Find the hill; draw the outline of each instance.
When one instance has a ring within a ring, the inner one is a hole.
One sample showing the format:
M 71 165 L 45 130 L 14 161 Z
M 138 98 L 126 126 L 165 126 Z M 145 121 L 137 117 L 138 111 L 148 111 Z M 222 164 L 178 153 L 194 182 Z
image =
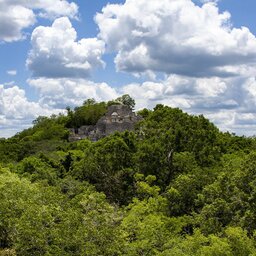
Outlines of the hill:
M 256 230 L 255 188 L 256 178 L 256 148 L 255 139 L 222 132 L 204 117 L 188 115 L 179 109 L 158 105 L 153 110 L 143 109 L 138 114 L 144 118 L 136 124 L 133 131 L 117 132 L 95 142 L 86 139 L 73 142 L 68 142 L 69 128 L 84 125 L 94 125 L 106 112 L 107 107 L 117 102 L 99 103 L 89 99 L 84 105 L 73 110 L 67 108 L 69 114 L 49 117 L 40 117 L 34 121 L 34 126 L 8 139 L 1 139 L 0 144 L 1 165 L 0 170 L 0 255 L 144 255 L 256 255 L 254 237 Z

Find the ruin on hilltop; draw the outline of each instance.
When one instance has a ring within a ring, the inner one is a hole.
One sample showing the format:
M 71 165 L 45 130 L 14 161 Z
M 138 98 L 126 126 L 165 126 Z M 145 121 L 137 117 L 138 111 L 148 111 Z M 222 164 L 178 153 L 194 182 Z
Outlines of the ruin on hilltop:
M 82 126 L 78 128 L 72 128 L 68 130 L 70 130 L 69 141 L 75 141 L 87 138 L 91 140 L 96 141 L 117 131 L 122 132 L 127 130 L 129 131 L 133 130 L 135 125 L 138 121 L 142 120 L 142 117 L 138 115 L 134 112 L 132 110 L 129 106 L 125 105 L 112 105 L 108 107 L 108 108 L 106 113 L 97 121 L 96 125 L 88 125 Z

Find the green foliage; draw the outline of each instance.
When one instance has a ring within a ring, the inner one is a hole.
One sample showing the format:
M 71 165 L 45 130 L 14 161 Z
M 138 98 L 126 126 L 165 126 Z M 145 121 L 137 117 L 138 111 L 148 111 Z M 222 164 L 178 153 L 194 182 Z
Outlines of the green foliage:
M 5 250 L 0 250 L 0 256 L 16 256 L 16 254 L 15 250 L 9 249 L 3 249 Z
M 57 116 L 53 115 L 50 117 L 39 117 L 33 122 L 34 126 L 21 132 L 17 134 L 13 137 L 9 139 L 5 139 L 0 141 L 0 155 L 2 156 L 0 161 L 3 163 L 14 162 L 19 162 L 24 158 L 33 155 L 37 154 L 39 152 L 47 152 L 56 150 L 58 148 L 66 147 L 69 131 L 65 128 L 65 124 L 67 120 L 67 117 L 61 114 Z
M 18 173 L 22 176 L 27 178 L 33 182 L 38 181 L 42 181 L 46 182 L 51 185 L 55 185 L 55 183 L 57 179 L 57 174 L 52 166 L 51 166 L 47 163 L 36 157 L 29 157 L 24 159 L 18 164 L 16 169 Z
M 215 126 L 202 116 L 191 116 L 178 109 L 157 105 L 153 111 L 145 109 L 139 112 L 144 120 L 138 123 L 134 132 L 115 133 L 96 142 L 83 140 L 72 143 L 67 141 L 68 130 L 64 127 L 76 127 L 87 124 L 94 124 L 106 112 L 106 107 L 116 101 L 98 103 L 91 99 L 87 99 L 82 106 L 75 109 L 67 108 L 67 116 L 38 117 L 34 122 L 34 126 L 9 139 L 0 139 L 0 256 L 60 255 L 91 256 L 97 255 L 120 256 L 148 255 L 153 256 L 224 256 L 249 256 L 256 255 L 255 241 L 256 233 L 256 151 L 255 138 L 240 137 L 233 134 L 220 132 Z M 130 97 L 125 95 L 117 99 L 119 103 L 134 106 Z
M 133 176 L 135 172 L 132 168 L 133 164 L 133 154 L 135 150 L 134 140 L 134 136 L 128 132 L 121 135 L 117 134 L 105 138 L 97 142 L 88 145 L 84 152 L 84 157 L 76 164 L 71 172 L 72 176 L 82 181 L 86 180 L 93 184 L 100 191 L 104 192 L 110 200 L 120 204 L 127 202 L 131 199 L 134 193 L 133 190 Z
M 0 245 L 4 248 L 12 248 L 16 250 L 17 255 L 98 255 L 104 252 L 108 255 L 114 255 L 114 252 L 118 251 L 119 241 L 115 227 L 119 217 L 114 208 L 105 201 L 105 195 L 96 192 L 89 186 L 67 202 L 67 197 L 54 188 L 41 186 L 37 184 L 32 184 L 25 179 L 19 179 L 16 175 L 12 174 L 7 170 L 2 169 L 0 177 L 0 193 L 1 197 L 0 212 Z
M 66 124 L 66 127 L 73 128 L 78 128 L 84 125 L 95 125 L 100 118 L 105 114 L 107 110 L 107 106 L 105 102 L 97 103 L 92 99 L 87 99 L 89 100 L 85 101 L 83 105 L 74 109 L 74 111 L 68 109 L 68 117 L 67 115 L 68 120 Z
M 137 114 L 144 118 L 147 118 L 151 112 L 151 111 L 145 108 L 139 111 L 138 112 Z
M 130 107 L 130 109 L 134 109 L 135 105 L 135 101 L 134 99 L 129 96 L 131 95 L 126 94 L 122 95 L 123 96 L 117 98 L 115 101 L 116 102 L 117 102 Z
M 185 151 L 193 153 L 197 162 L 201 165 L 208 166 L 214 163 L 214 161 L 218 160 L 220 156 L 220 149 L 218 146 L 218 142 L 217 136 L 219 132 L 217 128 L 202 116 L 191 116 L 184 113 L 180 110 L 161 105 L 157 105 L 154 109 L 141 124 L 144 135 L 144 139 L 146 143 L 152 145 L 157 144 L 160 149 L 167 154 L 172 150 L 179 153 Z M 157 147 L 154 151 L 158 151 Z
M 59 116 L 53 115 L 50 118 L 46 117 L 39 116 L 38 118 L 33 121 L 34 126 L 31 128 L 24 131 L 14 136 L 20 140 L 27 141 L 32 141 L 53 140 L 67 140 L 68 136 L 68 130 L 64 128 L 65 124 L 67 121 L 67 117 L 63 115 L 60 114 Z

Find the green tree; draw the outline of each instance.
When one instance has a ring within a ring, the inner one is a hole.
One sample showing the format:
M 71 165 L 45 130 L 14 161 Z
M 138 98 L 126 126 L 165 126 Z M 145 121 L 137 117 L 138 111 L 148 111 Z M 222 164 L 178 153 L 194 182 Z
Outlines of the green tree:
M 75 164 L 73 169 L 71 175 L 81 180 L 86 180 L 93 184 L 98 190 L 104 192 L 109 200 L 122 204 L 130 200 L 133 194 L 133 176 L 135 172 L 133 168 L 133 155 L 136 149 L 135 146 L 135 139 L 131 133 L 127 132 L 126 133 L 120 134 L 116 133 L 90 145 L 84 152 L 85 155 L 83 159 Z
M 126 105 L 130 107 L 130 109 L 134 109 L 135 105 L 135 101 L 134 99 L 129 96 L 131 95 L 125 94 L 123 95 L 122 96 L 117 98 L 115 101 L 120 103 L 124 105 Z

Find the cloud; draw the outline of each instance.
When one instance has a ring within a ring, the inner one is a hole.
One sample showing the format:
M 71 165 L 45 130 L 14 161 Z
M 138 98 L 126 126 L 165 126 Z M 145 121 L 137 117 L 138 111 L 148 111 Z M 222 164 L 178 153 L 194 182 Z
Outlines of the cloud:
M 30 27 L 36 23 L 37 16 L 52 19 L 62 16 L 67 16 L 71 18 L 76 18 L 78 10 L 78 6 L 73 2 L 69 3 L 68 1 L 64 0 L 11 0 L 13 1 L 5 0 L 1 0 L 0 3 L 0 41 L 9 42 L 17 41 L 25 38 L 24 30 Z
M 36 102 L 30 101 L 26 98 L 25 91 L 21 89 L 17 86 L 13 86 L 9 88 L 5 88 L 4 85 L 0 85 L 0 137 L 8 137 L 13 135 L 17 132 L 22 128 L 26 128 L 31 125 L 32 120 L 34 120 L 37 116 L 41 115 L 48 116 L 54 113 L 58 113 L 63 110 L 57 109 L 53 109 L 46 105 L 40 104 Z
M 216 3 L 220 1 L 221 0 L 200 0 L 200 2 L 205 3 L 211 2 Z
M 75 18 L 77 17 L 78 9 L 78 5 L 73 2 L 70 3 L 70 1 L 64 0 L 53 0 L 55 1 L 49 0 L 16 0 L 12 1 L 12 4 L 21 5 L 27 8 L 32 9 L 38 11 L 38 16 L 51 19 L 54 19 L 61 16 L 66 16 L 71 18 Z M 8 2 L 8 0 L 4 1 Z
M 17 70 L 7 70 L 7 74 L 11 76 L 16 76 L 17 74 Z
M 256 124 L 254 120 L 256 116 L 256 78 L 240 77 L 222 78 L 218 77 L 206 78 L 194 78 L 178 75 L 171 75 L 161 81 L 146 81 L 142 83 L 131 83 L 118 88 L 114 88 L 105 83 L 96 83 L 84 79 L 50 78 L 44 78 L 30 79 L 27 81 L 29 85 L 38 90 L 40 97 L 40 105 L 46 105 L 54 109 L 64 109 L 68 106 L 74 107 L 81 105 L 87 98 L 94 98 L 98 101 L 106 101 L 114 99 L 123 94 L 128 94 L 136 100 L 136 109 L 148 108 L 152 109 L 157 104 L 162 104 L 173 107 L 178 107 L 191 114 L 203 114 L 218 126 L 221 130 L 236 132 L 239 134 L 253 135 Z M 243 126 L 247 129 L 242 129 Z
M 58 79 L 46 78 L 40 78 L 36 79 L 31 79 L 27 81 L 29 85 L 35 88 L 39 91 L 41 104 L 46 104 L 54 108 L 64 108 L 68 106 L 74 107 L 82 104 L 85 100 L 89 98 L 93 98 L 98 101 L 106 101 L 117 98 L 119 96 L 116 90 L 105 83 L 96 83 L 82 79 L 68 79 L 62 78 Z
M 55 20 L 51 27 L 38 26 L 33 32 L 31 38 L 32 49 L 29 54 L 27 61 L 28 68 L 32 71 L 34 76 L 39 77 L 48 77 L 52 78 L 65 77 L 88 77 L 93 69 L 96 67 L 103 67 L 104 63 L 101 59 L 105 49 L 103 41 L 93 38 L 84 38 L 78 41 L 77 41 L 77 34 L 71 23 L 67 17 L 63 17 Z
M 220 13 L 216 4 L 212 2 L 206 3 L 199 7 L 190 0 L 164 0 L 160 1 L 136 0 L 126 0 L 125 4 L 109 4 L 103 8 L 102 12 L 96 15 L 95 20 L 99 27 L 99 37 L 106 42 L 109 51 L 116 53 L 115 62 L 117 70 L 139 74 L 149 71 L 193 77 L 228 77 L 238 75 L 230 67 L 238 67 L 244 64 L 248 65 L 255 64 L 256 60 L 256 38 L 246 27 L 238 28 L 231 27 L 231 15 L 227 12 Z
M 35 24 L 36 19 L 34 14 L 32 10 L 29 9 L 22 6 L 16 5 L 18 6 L 12 6 L 5 4 L 0 3 L 0 41 L 10 42 L 20 40 L 24 38 L 23 29 L 27 28 Z
M 74 107 L 81 105 L 87 98 L 94 98 L 99 102 L 114 99 L 123 94 L 129 93 L 136 101 L 136 109 L 148 108 L 152 109 L 157 104 L 162 104 L 174 107 L 178 107 L 191 114 L 203 114 L 218 126 L 223 131 L 231 131 L 240 134 L 253 135 L 256 127 L 256 96 L 255 92 L 256 84 L 256 80 L 251 78 L 220 78 L 216 77 L 212 78 L 190 78 L 178 75 L 171 75 L 164 80 L 156 82 L 148 81 L 141 83 L 131 83 L 119 88 L 114 88 L 105 83 L 96 83 L 84 79 L 50 78 L 44 78 L 30 79 L 27 81 L 30 86 L 38 90 L 40 98 L 38 102 L 31 102 L 26 99 L 25 92 L 16 86 L 6 89 L 2 85 L 0 88 L 0 126 L 5 123 L 6 127 L 17 126 L 17 121 L 20 124 L 28 124 L 39 115 L 48 115 L 54 112 L 57 113 L 69 106 Z M 243 86 L 239 86 L 242 82 Z
M 172 75 L 162 82 L 145 82 L 141 84 L 136 84 L 136 83 L 127 85 L 122 88 L 123 92 L 131 95 L 139 101 L 140 103 L 138 107 L 141 108 L 145 106 L 154 107 L 155 104 L 160 103 L 174 107 L 178 107 L 190 111 L 194 109 L 201 109 L 202 112 L 205 109 L 216 109 L 217 105 L 223 108 L 229 108 L 230 102 L 226 102 L 226 98 L 228 90 L 228 83 L 227 79 L 213 78 L 189 78 L 177 75 Z M 232 107 L 236 105 L 232 100 Z M 222 102 L 221 106 L 218 102 Z
M 178 107 L 191 114 L 202 114 L 208 118 L 222 130 L 235 132 L 239 134 L 255 135 L 256 119 L 256 79 L 246 77 L 232 78 L 220 78 L 216 77 L 210 78 L 190 78 L 178 75 L 172 75 L 162 82 L 155 82 L 149 81 L 142 83 L 135 83 L 124 86 L 119 92 L 121 94 L 127 93 L 136 99 L 136 108 L 141 109 L 145 107 L 152 108 L 157 104 L 162 104 L 174 107 Z
M 256 127 L 256 81 L 255 77 L 256 57 L 256 38 L 247 27 L 235 28 L 231 25 L 231 15 L 227 12 L 220 13 L 216 1 L 205 1 L 197 6 L 192 0 L 163 0 L 159 1 L 139 0 L 126 0 L 124 4 L 109 4 L 103 8 L 102 12 L 95 16 L 95 20 L 99 28 L 98 38 L 88 38 L 78 39 L 77 34 L 69 19 L 77 18 L 78 6 L 71 1 L 51 0 L 0 0 L 0 41 L 10 42 L 19 40 L 25 37 L 26 28 L 35 25 L 37 17 L 41 17 L 54 20 L 52 26 L 40 26 L 34 29 L 31 38 L 32 48 L 28 55 L 26 64 L 34 76 L 26 82 L 38 91 L 40 99 L 37 103 L 28 100 L 23 90 L 13 84 L 6 86 L 0 85 L 0 137 L 8 133 L 7 129 L 14 131 L 18 126 L 25 127 L 38 115 L 49 115 L 68 106 L 74 107 L 80 105 L 88 98 L 94 98 L 98 101 L 105 101 L 113 99 L 123 94 L 128 93 L 136 99 L 137 109 L 146 107 L 151 108 L 160 103 L 173 107 L 178 107 L 192 114 L 203 114 L 216 124 L 223 130 L 229 130 L 243 134 L 252 135 Z M 140 83 L 131 83 L 115 89 L 106 83 L 96 83 L 88 80 L 94 68 L 104 67 L 105 63 L 101 60 L 105 52 L 115 54 L 115 62 L 117 70 L 139 75 L 145 75 L 150 80 Z M 10 75 L 16 73 L 9 70 Z

